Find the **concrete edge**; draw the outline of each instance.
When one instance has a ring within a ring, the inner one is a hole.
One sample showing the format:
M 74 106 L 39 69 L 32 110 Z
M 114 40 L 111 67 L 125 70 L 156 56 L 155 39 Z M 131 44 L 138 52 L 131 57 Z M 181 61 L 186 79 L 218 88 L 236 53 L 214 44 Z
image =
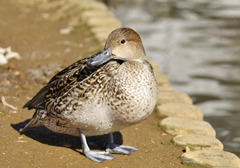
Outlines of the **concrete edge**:
M 233 168 L 240 168 L 240 159 L 233 153 L 223 151 L 223 146 L 219 140 L 215 138 L 216 134 L 214 130 L 210 124 L 203 120 L 203 115 L 202 111 L 192 104 L 192 100 L 187 94 L 175 91 L 169 83 L 167 77 L 159 71 L 158 65 L 154 62 L 150 61 L 153 67 L 154 73 L 156 77 L 159 88 L 159 96 L 155 110 L 160 117 L 165 117 L 159 125 L 162 127 L 164 131 L 175 136 L 172 141 L 174 145 L 180 146 L 185 152 L 181 157 L 182 163 L 194 167 L 204 167 L 208 168 L 211 167 L 218 168 L 216 167 Z M 105 4 L 99 1 L 91 0 L 64 0 L 58 1 L 42 0 L 39 8 L 45 9 L 58 8 L 58 9 L 55 15 L 50 17 L 53 20 L 57 20 L 65 17 L 69 17 L 68 29 L 72 30 L 79 25 L 79 21 L 83 21 L 93 34 L 103 48 L 106 39 L 111 31 L 122 26 L 121 21 L 118 20 Z M 187 135 L 187 140 L 183 140 L 182 142 L 176 142 L 176 139 L 180 136 L 184 136 Z M 189 139 L 189 137 L 197 137 L 199 143 L 195 143 L 194 139 Z M 171 125 L 172 121 L 178 121 L 179 125 Z M 213 145 L 205 140 L 208 139 L 213 143 Z M 196 127 L 192 128 L 192 122 Z M 202 123 L 202 128 L 200 128 Z M 192 114 L 196 113 L 196 115 Z

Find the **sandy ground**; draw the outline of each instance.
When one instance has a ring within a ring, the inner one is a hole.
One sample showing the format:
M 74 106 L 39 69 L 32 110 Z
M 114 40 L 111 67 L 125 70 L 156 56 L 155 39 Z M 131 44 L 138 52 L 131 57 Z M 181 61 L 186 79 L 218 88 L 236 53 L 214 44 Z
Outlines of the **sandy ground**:
M 0 167 L 66 167 L 100 167 L 104 168 L 111 167 L 129 167 L 133 168 L 138 167 L 181 168 L 188 167 L 180 163 L 181 149 L 173 146 L 170 141 L 172 136 L 165 134 L 158 125 L 160 120 L 154 114 L 140 124 L 128 128 L 120 132 L 114 134 L 118 143 L 137 147 L 140 150 L 129 156 L 119 155 L 114 155 L 117 160 L 100 163 L 96 163 L 89 160 L 82 154 L 79 137 L 75 137 L 54 133 L 43 127 L 33 128 L 21 135 L 18 132 L 19 128 L 23 127 L 33 114 L 35 110 L 29 111 L 21 107 L 46 83 L 59 70 L 82 58 L 95 53 L 99 50 L 98 44 L 92 37 L 84 25 L 81 26 L 68 35 L 61 35 L 59 31 L 66 26 L 67 20 L 52 22 L 45 18 L 55 11 L 39 11 L 36 7 L 25 5 L 13 0 L 7 1 L 0 0 L 0 47 L 6 47 L 11 46 L 13 51 L 17 51 L 21 56 L 22 60 L 10 60 L 9 64 L 0 67 L 0 99 L 3 95 L 7 102 L 15 107 L 19 110 L 14 110 L 0 103 Z M 98 137 L 89 137 L 88 140 L 91 149 L 96 150 L 104 149 L 106 135 Z

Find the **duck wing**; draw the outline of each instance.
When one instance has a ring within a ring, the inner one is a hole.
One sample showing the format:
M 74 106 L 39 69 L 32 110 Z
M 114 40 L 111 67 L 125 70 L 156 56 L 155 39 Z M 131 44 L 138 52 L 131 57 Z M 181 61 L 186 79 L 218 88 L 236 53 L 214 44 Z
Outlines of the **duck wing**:
M 64 90 L 68 89 L 77 82 L 80 82 L 85 79 L 101 67 L 102 66 L 89 66 L 87 63 L 88 60 L 93 57 L 83 59 L 78 61 L 66 68 L 59 72 L 49 81 L 47 85 L 40 90 L 32 99 L 25 104 L 23 108 L 27 107 L 29 109 L 43 109 L 46 107 L 46 103 L 54 99 L 60 95 L 61 95 Z

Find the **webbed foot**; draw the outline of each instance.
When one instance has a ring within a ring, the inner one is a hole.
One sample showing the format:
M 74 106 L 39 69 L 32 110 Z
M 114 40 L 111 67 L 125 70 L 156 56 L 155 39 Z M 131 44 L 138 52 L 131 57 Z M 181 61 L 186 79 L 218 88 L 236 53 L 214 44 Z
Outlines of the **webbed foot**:
M 111 153 L 118 154 L 126 154 L 128 155 L 135 151 L 139 150 L 138 149 L 134 147 L 130 146 L 123 145 L 119 145 L 111 143 L 112 144 L 108 144 L 106 151 Z
M 83 153 L 85 154 L 85 156 L 91 160 L 97 162 L 103 162 L 109 160 L 115 160 L 115 159 L 114 157 L 109 155 L 109 153 L 105 152 L 97 152 L 91 151 L 87 151 Z

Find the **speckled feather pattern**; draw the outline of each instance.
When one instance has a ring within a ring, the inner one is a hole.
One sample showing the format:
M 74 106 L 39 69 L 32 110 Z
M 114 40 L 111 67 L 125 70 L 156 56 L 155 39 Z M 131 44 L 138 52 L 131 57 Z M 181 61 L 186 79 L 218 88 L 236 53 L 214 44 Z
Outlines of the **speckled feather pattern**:
M 157 86 L 150 66 L 145 60 L 144 64 L 136 62 L 126 62 L 121 65 L 115 61 L 111 61 L 79 83 L 77 82 L 66 92 L 62 92 L 61 96 L 49 103 L 47 109 L 48 113 L 40 117 L 42 121 L 43 125 L 54 131 L 76 135 L 79 133 L 73 129 L 79 128 L 87 135 L 93 135 L 106 134 L 111 132 L 118 131 L 130 125 L 135 124 L 143 120 L 151 114 L 156 102 L 157 92 L 156 93 Z
M 116 56 L 116 59 L 112 59 L 98 66 L 89 66 L 86 62 L 94 56 L 79 61 L 66 68 L 54 76 L 44 88 L 39 91 L 37 95 L 23 107 L 33 108 L 37 109 L 31 121 L 26 127 L 43 125 L 56 132 L 64 133 L 79 136 L 78 128 L 87 136 L 106 134 L 120 130 L 130 125 L 138 123 L 147 118 L 153 110 L 157 99 L 157 84 L 150 64 L 144 59 L 145 53 L 139 36 L 131 30 L 127 29 L 131 33 L 125 32 L 119 35 L 114 32 L 109 36 L 105 47 L 111 46 L 113 54 Z M 125 46 L 126 52 L 119 45 L 118 39 L 126 38 L 129 45 Z M 133 52 L 129 49 L 131 48 L 137 52 Z M 117 56 L 119 53 L 119 59 Z

